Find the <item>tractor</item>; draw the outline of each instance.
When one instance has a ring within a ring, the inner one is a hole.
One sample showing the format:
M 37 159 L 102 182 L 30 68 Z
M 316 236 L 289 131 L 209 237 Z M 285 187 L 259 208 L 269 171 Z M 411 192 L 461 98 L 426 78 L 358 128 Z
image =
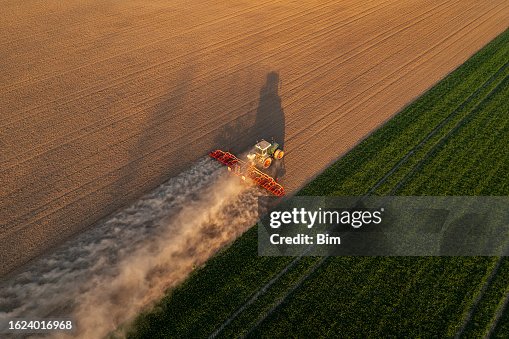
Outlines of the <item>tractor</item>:
M 254 152 L 248 153 L 247 157 L 250 163 L 260 168 L 266 169 L 270 167 L 274 158 L 278 160 L 282 159 L 284 155 L 284 151 L 281 149 L 279 144 L 274 142 L 270 143 L 263 139 L 254 146 Z
M 209 153 L 210 156 L 228 167 L 228 171 L 240 177 L 245 181 L 248 179 L 276 196 L 284 196 L 285 192 L 284 187 L 268 174 L 258 168 L 266 169 L 271 166 L 273 159 L 283 159 L 284 153 L 279 144 L 274 142 L 270 143 L 263 140 L 254 145 L 254 150 L 247 155 L 249 162 L 246 162 L 238 158 L 232 153 L 223 151 L 218 149 Z

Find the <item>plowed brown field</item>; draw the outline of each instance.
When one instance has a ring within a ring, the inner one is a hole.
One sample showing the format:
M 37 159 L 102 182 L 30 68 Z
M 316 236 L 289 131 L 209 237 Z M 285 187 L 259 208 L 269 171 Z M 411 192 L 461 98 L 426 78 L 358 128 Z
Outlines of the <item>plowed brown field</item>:
M 507 1 L 448 0 L 238 1 L 153 1 L 131 0 L 25 1 L 1 0 L 0 46 L 0 274 L 4 274 L 101 218 L 189 166 L 216 146 L 241 151 L 258 139 L 274 137 L 283 142 L 287 153 L 283 181 L 289 191 L 295 190 L 319 172 L 509 26 L 509 5 Z

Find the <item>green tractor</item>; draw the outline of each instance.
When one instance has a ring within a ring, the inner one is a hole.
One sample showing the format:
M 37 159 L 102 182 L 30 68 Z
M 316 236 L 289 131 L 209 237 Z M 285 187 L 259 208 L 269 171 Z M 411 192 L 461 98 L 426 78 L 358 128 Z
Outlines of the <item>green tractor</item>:
M 279 144 L 274 142 L 270 143 L 264 140 L 262 140 L 254 146 L 254 151 L 249 153 L 247 157 L 250 163 L 260 168 L 266 169 L 270 167 L 274 159 L 278 160 L 282 159 L 284 155 L 284 151 L 281 149 Z

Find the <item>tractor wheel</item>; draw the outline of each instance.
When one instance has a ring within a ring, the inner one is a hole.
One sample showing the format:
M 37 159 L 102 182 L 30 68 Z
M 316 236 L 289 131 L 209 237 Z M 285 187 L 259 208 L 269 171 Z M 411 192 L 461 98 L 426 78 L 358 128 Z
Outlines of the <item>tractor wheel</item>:
M 263 163 L 263 168 L 269 168 L 272 162 L 272 158 L 266 158 Z
M 284 154 L 284 151 L 283 151 L 279 149 L 277 149 L 274 153 L 274 158 L 279 160 L 283 158 Z

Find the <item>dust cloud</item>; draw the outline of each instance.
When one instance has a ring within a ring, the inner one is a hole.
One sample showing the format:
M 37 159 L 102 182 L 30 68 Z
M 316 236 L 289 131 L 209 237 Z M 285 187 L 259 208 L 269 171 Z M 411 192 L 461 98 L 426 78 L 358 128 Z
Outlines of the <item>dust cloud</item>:
M 202 159 L 189 170 L 165 183 L 130 206 L 108 218 L 51 254 L 34 262 L 16 275 L 0 284 L 0 318 L 70 316 L 78 327 L 71 337 L 88 338 L 100 338 L 133 319 L 143 308 L 158 300 L 166 289 L 176 285 L 187 277 L 192 270 L 201 265 L 219 249 L 232 241 L 257 221 L 257 196 L 264 194 L 259 190 L 240 183 L 238 178 L 227 174 L 225 168 L 210 159 Z M 70 337 L 69 333 L 61 332 L 54 335 L 60 338 Z

